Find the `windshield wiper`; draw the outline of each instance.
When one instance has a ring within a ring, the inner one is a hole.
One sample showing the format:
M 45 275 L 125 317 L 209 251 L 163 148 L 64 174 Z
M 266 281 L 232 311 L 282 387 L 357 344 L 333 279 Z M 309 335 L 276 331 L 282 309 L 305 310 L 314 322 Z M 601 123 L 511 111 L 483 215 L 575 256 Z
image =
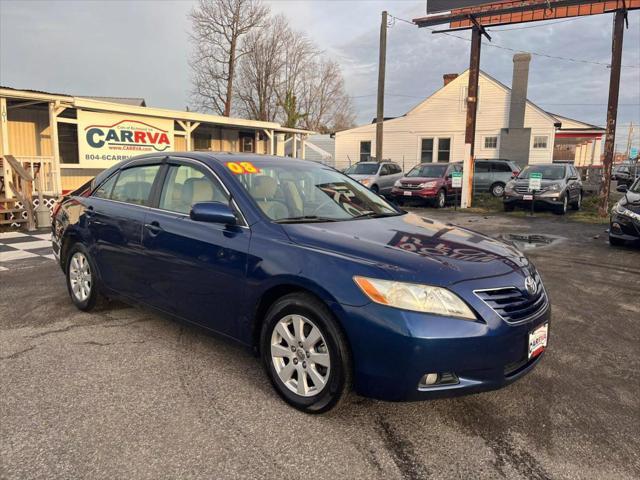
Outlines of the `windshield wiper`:
M 329 218 L 316 216 L 314 215 L 309 215 L 303 216 L 292 217 L 276 220 L 275 223 L 281 223 L 279 224 L 288 223 L 306 223 L 335 222 L 340 220 Z
M 402 213 L 401 212 L 391 213 L 378 213 L 371 211 L 370 212 L 366 212 L 353 217 L 351 218 L 353 219 L 374 218 L 381 218 L 397 216 L 402 215 Z

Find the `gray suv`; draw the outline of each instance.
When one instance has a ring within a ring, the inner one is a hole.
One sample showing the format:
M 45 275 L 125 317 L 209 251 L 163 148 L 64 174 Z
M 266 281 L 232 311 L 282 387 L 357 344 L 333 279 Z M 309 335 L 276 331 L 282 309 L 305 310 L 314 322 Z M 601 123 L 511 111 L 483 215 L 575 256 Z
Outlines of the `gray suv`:
M 581 208 L 583 192 L 581 179 L 578 172 L 573 165 L 549 164 L 528 165 L 517 177 L 506 184 L 503 201 L 504 211 L 512 211 L 517 206 L 530 208 L 535 195 L 535 203 L 534 207 L 539 206 L 550 208 L 559 214 L 565 214 L 570 206 L 577 211 Z M 540 191 L 530 192 L 529 187 L 530 177 L 532 173 L 542 174 L 541 187 Z
M 373 191 L 380 194 L 390 194 L 395 182 L 403 177 L 403 172 L 398 164 L 391 162 L 359 162 L 346 169 L 344 173 Z
M 516 163 L 508 160 L 494 159 L 476 159 L 474 165 L 474 192 L 489 192 L 495 197 L 503 197 L 505 186 L 513 177 L 518 175 L 520 169 Z

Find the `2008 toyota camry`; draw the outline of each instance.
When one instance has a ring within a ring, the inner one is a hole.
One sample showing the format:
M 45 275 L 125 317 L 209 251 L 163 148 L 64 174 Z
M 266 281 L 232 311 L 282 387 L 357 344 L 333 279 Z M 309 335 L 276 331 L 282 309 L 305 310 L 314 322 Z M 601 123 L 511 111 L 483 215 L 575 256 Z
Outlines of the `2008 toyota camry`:
M 66 276 L 70 298 L 80 310 L 91 310 L 100 295 L 154 308 L 177 319 L 192 322 L 244 344 L 258 352 L 276 391 L 294 407 L 309 412 L 322 412 L 334 407 L 352 386 L 358 394 L 386 400 L 414 400 L 490 390 L 504 386 L 530 371 L 538 363 L 547 344 L 550 305 L 539 274 L 526 257 L 512 246 L 480 234 L 404 212 L 335 169 L 306 161 L 256 155 L 195 153 L 140 156 L 114 166 L 59 202 L 53 217 L 53 249 Z

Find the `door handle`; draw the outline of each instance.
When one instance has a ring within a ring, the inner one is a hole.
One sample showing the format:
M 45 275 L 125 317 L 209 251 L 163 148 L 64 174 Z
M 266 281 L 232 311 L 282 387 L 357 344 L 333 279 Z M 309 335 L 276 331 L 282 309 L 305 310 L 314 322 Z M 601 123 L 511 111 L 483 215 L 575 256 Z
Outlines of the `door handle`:
M 144 225 L 145 229 L 147 229 L 147 230 L 151 236 L 155 237 L 156 236 L 163 231 L 162 227 L 160 226 L 159 222 L 155 221 L 151 221 L 153 222 Z

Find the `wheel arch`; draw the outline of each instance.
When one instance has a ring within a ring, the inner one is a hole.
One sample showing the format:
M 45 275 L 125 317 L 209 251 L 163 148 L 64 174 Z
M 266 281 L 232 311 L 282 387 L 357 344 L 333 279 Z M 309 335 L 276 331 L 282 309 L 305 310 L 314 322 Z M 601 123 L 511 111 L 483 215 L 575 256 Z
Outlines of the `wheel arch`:
M 348 336 L 346 331 L 340 320 L 340 314 L 335 310 L 341 310 L 336 300 L 328 291 L 316 284 L 309 282 L 301 282 L 291 279 L 284 279 L 281 281 L 271 285 L 257 298 L 251 317 L 251 345 L 255 353 L 258 353 L 260 348 L 260 337 L 263 323 L 267 312 L 272 305 L 281 298 L 289 294 L 296 293 L 304 293 L 310 295 L 323 303 L 336 319 L 336 322 L 347 340 L 347 343 L 350 344 Z

